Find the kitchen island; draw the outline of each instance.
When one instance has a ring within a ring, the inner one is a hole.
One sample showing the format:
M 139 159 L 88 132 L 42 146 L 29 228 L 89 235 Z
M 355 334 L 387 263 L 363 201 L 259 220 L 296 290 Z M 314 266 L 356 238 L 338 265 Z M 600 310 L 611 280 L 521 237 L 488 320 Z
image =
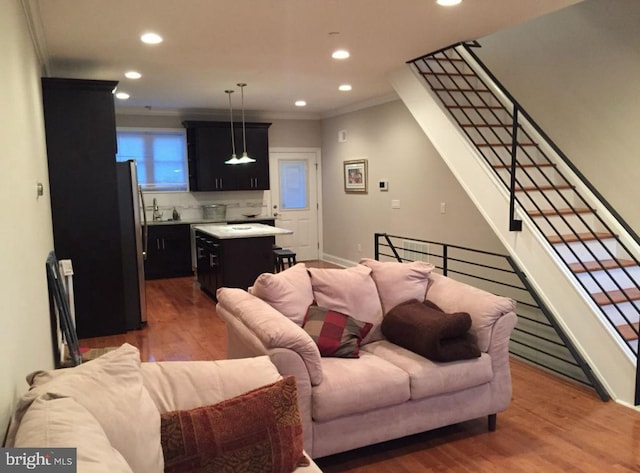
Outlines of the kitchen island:
M 261 273 L 273 271 L 273 247 L 276 235 L 292 234 L 291 230 L 276 227 L 268 225 L 253 224 L 235 224 L 225 225 L 207 224 L 194 226 L 197 257 L 197 276 L 201 289 L 214 298 L 216 290 L 220 287 L 235 287 L 247 289 Z

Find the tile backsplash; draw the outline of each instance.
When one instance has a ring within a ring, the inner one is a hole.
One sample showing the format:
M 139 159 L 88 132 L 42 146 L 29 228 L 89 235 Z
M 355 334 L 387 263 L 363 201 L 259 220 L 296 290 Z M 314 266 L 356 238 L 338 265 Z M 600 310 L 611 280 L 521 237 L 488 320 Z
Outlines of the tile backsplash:
M 157 200 L 159 209 L 162 214 L 162 220 L 171 219 L 174 206 L 180 215 L 181 220 L 190 221 L 202 219 L 202 205 L 215 204 L 226 204 L 226 220 L 240 219 L 247 218 L 242 214 L 256 214 L 263 217 L 271 217 L 271 191 L 229 191 L 227 192 L 144 192 L 145 208 L 148 221 L 152 221 L 153 211 L 153 198 Z

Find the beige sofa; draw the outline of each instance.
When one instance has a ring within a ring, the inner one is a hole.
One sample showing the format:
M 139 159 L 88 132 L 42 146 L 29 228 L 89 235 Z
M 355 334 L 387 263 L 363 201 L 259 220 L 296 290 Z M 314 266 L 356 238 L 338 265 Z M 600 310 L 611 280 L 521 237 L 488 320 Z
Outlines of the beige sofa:
M 316 458 L 488 415 L 490 431 L 495 429 L 496 414 L 508 407 L 512 395 L 508 348 L 510 334 L 516 323 L 514 300 L 491 294 L 433 272 L 433 266 L 422 263 L 383 263 L 364 259 L 357 267 L 346 269 L 306 269 L 302 263 L 282 273 L 261 275 L 248 291 L 234 288 L 219 288 L 217 312 L 226 323 L 228 338 L 228 358 L 268 355 L 282 375 L 295 375 L 298 385 L 298 399 L 303 420 L 305 450 Z M 447 313 L 468 312 L 472 320 L 471 332 L 481 353 L 481 357 L 445 363 L 434 362 L 384 339 L 379 330 L 383 315 L 400 302 L 413 298 L 430 300 Z M 303 327 L 305 309 L 311 302 L 374 324 L 373 328 L 361 343 L 359 358 L 322 357 L 316 344 Z
M 192 410 L 201 406 L 213 406 L 258 388 L 278 382 L 282 378 L 267 356 L 240 360 L 140 363 L 139 352 L 135 347 L 127 344 L 98 358 L 74 368 L 30 374 L 28 378 L 31 387 L 19 401 L 9 426 L 6 447 L 31 448 L 73 447 L 77 449 L 77 472 L 82 473 L 96 472 L 113 473 L 162 473 L 165 466 L 161 441 L 161 413 Z M 320 473 L 318 467 L 311 461 L 309 466 L 297 468 L 295 473 Z

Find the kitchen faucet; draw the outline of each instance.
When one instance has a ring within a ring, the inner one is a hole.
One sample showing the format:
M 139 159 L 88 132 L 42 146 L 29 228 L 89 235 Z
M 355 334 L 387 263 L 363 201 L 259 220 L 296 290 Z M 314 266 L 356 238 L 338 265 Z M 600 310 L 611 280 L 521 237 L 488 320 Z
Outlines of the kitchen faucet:
M 162 217 L 162 212 L 159 211 L 159 206 L 158 206 L 156 198 L 154 198 L 153 201 L 153 221 L 157 221 L 161 219 Z

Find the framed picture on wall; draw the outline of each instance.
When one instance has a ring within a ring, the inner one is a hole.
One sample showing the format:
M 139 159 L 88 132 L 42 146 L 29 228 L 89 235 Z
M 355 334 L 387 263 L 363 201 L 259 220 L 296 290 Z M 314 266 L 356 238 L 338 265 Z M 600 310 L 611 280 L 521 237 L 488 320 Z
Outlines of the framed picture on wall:
M 367 193 L 367 159 L 359 159 L 357 160 L 352 160 L 344 161 L 344 188 L 346 193 Z

